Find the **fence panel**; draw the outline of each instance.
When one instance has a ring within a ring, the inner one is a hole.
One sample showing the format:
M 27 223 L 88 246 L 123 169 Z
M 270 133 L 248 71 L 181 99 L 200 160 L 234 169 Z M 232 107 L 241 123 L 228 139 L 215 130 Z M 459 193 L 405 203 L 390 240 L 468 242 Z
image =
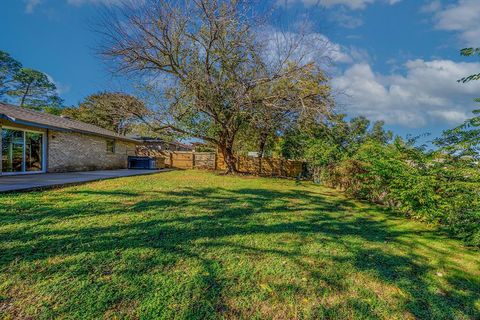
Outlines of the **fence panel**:
M 254 174 L 260 174 L 260 170 L 258 158 L 252 157 L 241 156 L 237 156 L 237 169 L 241 172 L 249 173 Z
M 198 169 L 202 169 L 215 170 L 216 168 L 216 154 L 213 152 L 195 152 L 194 155 L 194 165 L 193 163 L 194 168 Z
M 263 158 L 261 162 L 261 170 L 262 174 L 273 176 L 284 176 L 282 168 L 283 166 L 283 160 L 278 158 Z
M 170 153 L 170 160 L 171 164 L 169 165 L 173 168 L 186 169 L 192 169 L 194 166 L 194 156 L 192 152 L 187 152 L 189 151 L 183 152 L 175 151 Z
M 279 158 L 266 157 L 261 160 L 255 157 L 241 156 L 237 156 L 237 169 L 241 172 L 270 176 L 291 177 L 296 177 L 302 174 L 304 164 L 302 161 L 292 160 L 287 160 Z M 227 169 L 222 156 L 218 153 L 217 158 L 217 169 L 222 170 Z
M 296 177 L 303 172 L 304 163 L 302 161 L 286 160 L 283 167 L 285 171 L 283 175 L 290 177 Z

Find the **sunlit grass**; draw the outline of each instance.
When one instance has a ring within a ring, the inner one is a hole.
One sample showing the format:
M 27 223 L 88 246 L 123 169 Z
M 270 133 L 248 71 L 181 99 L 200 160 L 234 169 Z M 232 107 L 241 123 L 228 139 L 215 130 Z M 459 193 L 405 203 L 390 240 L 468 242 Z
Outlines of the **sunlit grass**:
M 308 183 L 277 179 L 221 176 L 201 171 L 181 171 L 103 181 L 51 191 L 0 195 L 0 319 L 38 318 L 42 319 L 63 318 L 92 319 L 106 318 L 145 319 L 203 319 L 216 318 L 239 319 L 415 319 L 478 319 L 480 314 L 480 253 L 444 236 L 433 227 L 404 218 L 376 207 L 346 199 L 338 192 Z

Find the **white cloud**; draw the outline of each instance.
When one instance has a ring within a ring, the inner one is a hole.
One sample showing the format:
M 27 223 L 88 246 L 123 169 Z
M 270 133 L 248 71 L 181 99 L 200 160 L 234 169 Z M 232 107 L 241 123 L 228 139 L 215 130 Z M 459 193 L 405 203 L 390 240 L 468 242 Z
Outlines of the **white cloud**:
M 331 13 L 330 18 L 331 19 L 336 22 L 341 26 L 345 28 L 351 29 L 355 29 L 363 24 L 363 19 L 350 14 L 347 10 L 347 9 L 340 8 Z
M 80 6 L 86 4 L 96 4 L 113 5 L 127 3 L 131 2 L 131 3 L 136 5 L 144 1 L 145 0 L 66 0 L 66 3 L 70 5 L 76 6 Z M 25 4 L 25 12 L 29 14 L 33 13 L 38 5 L 42 4 L 43 0 L 22 0 Z
M 58 95 L 61 95 L 70 91 L 71 88 L 70 85 L 61 83 L 62 82 L 57 81 L 50 75 L 46 73 L 45 74 L 50 82 L 54 84 L 56 86 L 56 90 Z
M 125 1 L 121 0 L 67 0 L 67 2 L 68 4 L 78 6 L 89 3 L 96 4 L 103 4 L 107 5 L 120 4 Z
M 429 13 L 433 13 L 439 11 L 442 7 L 442 5 L 440 1 L 438 0 L 434 0 L 422 6 L 421 5 L 420 12 Z
M 24 0 L 24 1 L 26 4 L 25 8 L 25 12 L 30 14 L 34 12 L 36 6 L 40 4 L 42 2 L 39 0 Z
M 286 60 L 291 60 L 307 62 L 311 61 L 315 61 L 327 67 L 331 65 L 331 62 L 338 63 L 352 63 L 355 61 L 349 53 L 340 45 L 331 41 L 328 37 L 320 33 L 310 32 L 311 33 L 283 32 L 273 27 L 269 27 L 260 31 L 258 41 L 265 46 L 263 52 L 272 65 L 280 65 Z M 362 53 L 351 50 L 356 56 Z
M 366 6 L 375 2 L 381 2 L 393 5 L 403 0 L 277 0 L 278 5 L 287 6 L 291 4 L 298 3 L 302 3 L 308 7 L 318 5 L 325 7 L 331 7 L 337 5 L 343 5 L 353 10 L 358 9 L 364 9 Z
M 308 36 L 305 44 L 311 44 L 304 49 L 308 50 L 314 46 L 320 46 L 320 50 L 316 53 L 320 52 L 323 56 L 328 58 L 337 63 L 349 63 L 353 62 L 352 57 L 348 54 L 344 48 L 337 43 L 332 42 L 329 38 L 322 34 L 316 33 Z
M 424 12 L 430 9 L 437 12 L 434 15 L 435 27 L 440 30 L 442 30 L 458 32 L 461 40 L 465 42 L 466 45 L 480 46 L 480 29 L 478 22 L 480 15 L 480 0 L 460 0 L 453 5 L 442 7 L 438 1 L 433 1 L 428 8 L 428 6 L 423 8 Z
M 333 79 L 333 85 L 336 90 L 345 93 L 344 100 L 348 114 L 356 115 L 364 115 L 374 120 L 383 120 L 390 124 L 396 124 L 411 127 L 422 127 L 428 125 L 443 123 L 449 125 L 458 124 L 471 115 L 471 110 L 476 107 L 473 98 L 480 96 L 480 82 L 473 82 L 465 84 L 459 83 L 455 80 L 480 69 L 480 63 L 459 63 L 448 60 L 434 60 L 430 61 L 418 60 L 409 60 L 403 66 L 404 74 L 397 73 L 385 75 L 374 73 L 370 65 L 366 63 L 354 64 L 341 75 Z

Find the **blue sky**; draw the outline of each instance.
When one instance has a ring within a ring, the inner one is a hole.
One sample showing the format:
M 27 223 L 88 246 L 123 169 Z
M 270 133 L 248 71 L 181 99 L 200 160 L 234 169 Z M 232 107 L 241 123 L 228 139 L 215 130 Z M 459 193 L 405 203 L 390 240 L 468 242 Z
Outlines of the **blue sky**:
M 332 83 L 338 95 L 339 108 L 350 115 L 365 115 L 374 120 L 385 120 L 388 126 L 400 134 L 430 132 L 437 135 L 441 130 L 462 122 L 476 106 L 472 99 L 480 95 L 480 83 L 458 84 L 455 80 L 465 75 L 480 71 L 480 59 L 468 59 L 459 56 L 459 49 L 466 46 L 480 46 L 480 31 L 477 21 L 480 16 L 480 0 L 437 0 L 431 1 L 409 0 L 271 0 L 279 7 L 272 20 L 273 27 L 293 25 L 306 19 L 310 22 L 312 30 L 327 39 L 332 49 L 331 53 L 334 64 L 330 72 Z M 101 40 L 91 27 L 97 18 L 99 5 L 110 4 L 117 0 L 1 0 L 0 9 L 0 49 L 8 52 L 25 66 L 43 71 L 54 79 L 67 105 L 76 104 L 89 94 L 103 90 L 129 90 L 127 81 L 112 76 L 104 62 L 95 55 L 95 45 Z

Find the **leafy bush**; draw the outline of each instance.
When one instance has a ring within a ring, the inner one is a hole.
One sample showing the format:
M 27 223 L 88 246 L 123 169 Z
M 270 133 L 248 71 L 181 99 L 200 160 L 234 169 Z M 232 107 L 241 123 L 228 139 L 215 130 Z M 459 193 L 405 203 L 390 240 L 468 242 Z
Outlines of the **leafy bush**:
M 441 152 L 426 152 L 397 141 L 391 144 L 384 144 L 373 141 L 368 141 L 359 147 L 356 153 L 349 158 L 338 162 L 334 165 L 330 164 L 323 171 L 322 179 L 325 184 L 342 189 L 351 196 L 373 202 L 382 204 L 415 218 L 444 225 L 450 229 L 455 236 L 464 240 L 471 245 L 480 246 L 480 184 L 478 180 L 478 167 L 474 161 L 462 160 L 451 161 L 448 155 Z
M 431 150 L 416 146 L 416 139 L 405 141 L 397 136 L 392 142 L 392 133 L 383 129 L 383 122 L 370 123 L 365 117 L 358 117 L 346 121 L 344 116 L 340 115 L 329 123 L 311 128 L 303 133 L 293 132 L 283 138 L 282 153 L 307 161 L 315 182 L 343 190 L 352 197 L 384 205 L 416 219 L 441 224 L 450 230 L 453 235 L 464 240 L 471 245 L 480 246 L 480 110 L 477 110 L 474 118 L 468 120 L 461 126 L 444 132 L 442 136 L 434 141 L 437 149 Z

